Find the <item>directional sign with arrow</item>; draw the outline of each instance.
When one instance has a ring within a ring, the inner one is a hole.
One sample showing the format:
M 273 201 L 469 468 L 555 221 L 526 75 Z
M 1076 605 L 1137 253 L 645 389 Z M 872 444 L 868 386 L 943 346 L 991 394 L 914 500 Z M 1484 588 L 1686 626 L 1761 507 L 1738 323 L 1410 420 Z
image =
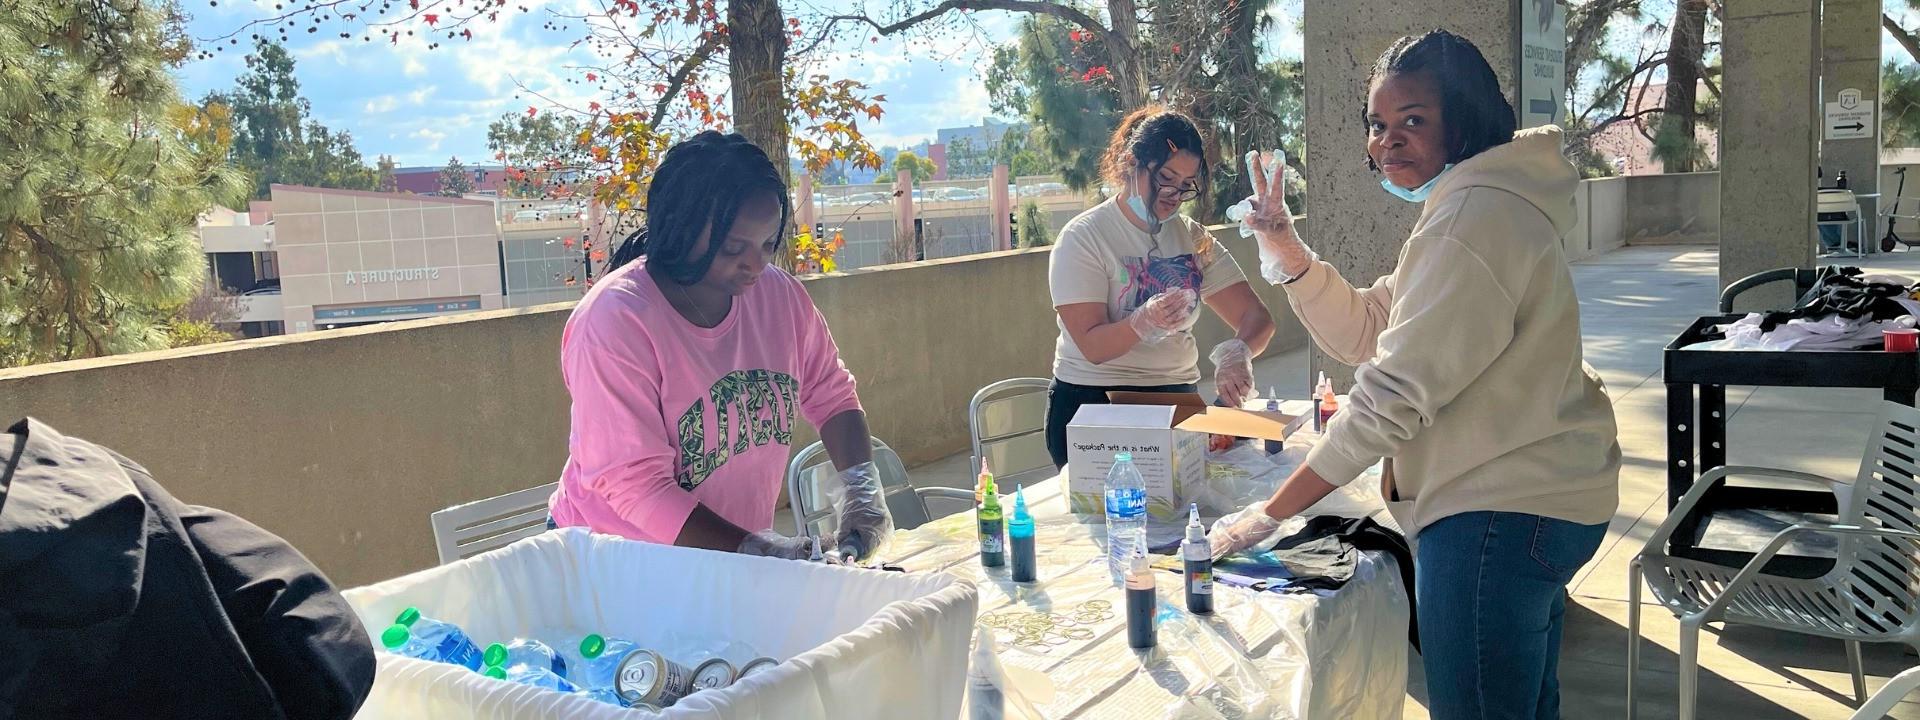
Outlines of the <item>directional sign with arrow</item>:
M 1863 99 L 1859 90 L 1850 88 L 1839 91 L 1836 101 L 1826 103 L 1823 127 L 1825 140 L 1868 139 L 1874 138 L 1874 101 Z

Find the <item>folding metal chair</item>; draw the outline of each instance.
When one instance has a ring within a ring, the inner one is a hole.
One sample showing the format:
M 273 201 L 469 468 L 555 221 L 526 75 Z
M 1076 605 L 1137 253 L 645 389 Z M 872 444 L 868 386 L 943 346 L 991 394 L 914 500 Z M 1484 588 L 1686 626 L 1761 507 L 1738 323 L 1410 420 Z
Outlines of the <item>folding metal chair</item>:
M 821 537 L 835 529 L 834 510 L 826 493 L 831 483 L 836 481 L 837 471 L 826 453 L 824 444 L 816 441 L 796 455 L 788 467 L 787 483 L 794 522 L 799 531 L 809 537 Z M 972 492 L 947 488 L 916 488 L 912 486 L 903 463 L 896 452 L 877 438 L 873 438 L 873 458 L 889 509 L 897 529 L 911 529 L 924 524 L 934 518 L 925 501 L 932 498 L 972 503 Z
M 993 383 L 979 390 L 969 404 L 969 425 L 972 443 L 971 470 L 976 477 L 980 470 L 982 458 L 989 460 L 999 486 L 1008 490 L 1023 482 L 1030 483 L 1049 478 L 1057 472 L 1045 443 L 1045 424 L 1050 381 L 1040 378 L 1014 378 Z
M 548 515 L 548 502 L 558 483 L 544 485 L 452 507 L 431 513 L 430 518 L 440 562 L 444 564 L 492 550 L 544 532 Z

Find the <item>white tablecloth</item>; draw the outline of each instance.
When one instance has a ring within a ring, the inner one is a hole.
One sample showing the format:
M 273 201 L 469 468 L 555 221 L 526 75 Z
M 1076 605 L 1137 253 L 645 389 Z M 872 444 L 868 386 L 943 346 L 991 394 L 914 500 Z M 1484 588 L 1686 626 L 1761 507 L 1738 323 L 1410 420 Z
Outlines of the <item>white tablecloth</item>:
M 885 554 L 886 562 L 917 572 L 944 571 L 978 584 L 981 616 L 989 626 L 1015 613 L 1050 613 L 1054 625 L 1047 644 L 1015 643 L 1012 631 L 998 630 L 1000 664 L 1013 668 L 1016 679 L 1006 717 L 1019 718 L 1021 700 L 1030 700 L 1039 718 L 1398 718 L 1405 694 L 1409 605 L 1394 559 L 1384 554 L 1364 552 L 1353 579 L 1337 591 L 1300 594 L 1259 592 L 1216 584 L 1216 612 L 1207 618 L 1187 614 L 1180 575 L 1158 571 L 1159 645 L 1149 652 L 1134 651 L 1126 645 L 1124 592 L 1113 586 L 1104 561 L 1104 528 L 1099 517 L 1080 518 L 1069 513 L 1059 478 L 1028 487 L 1027 500 L 1037 525 L 1038 583 L 1013 584 L 1007 567 L 983 568 L 979 563 L 975 514 L 961 513 L 897 535 Z M 1003 506 L 1012 514 L 1011 496 Z

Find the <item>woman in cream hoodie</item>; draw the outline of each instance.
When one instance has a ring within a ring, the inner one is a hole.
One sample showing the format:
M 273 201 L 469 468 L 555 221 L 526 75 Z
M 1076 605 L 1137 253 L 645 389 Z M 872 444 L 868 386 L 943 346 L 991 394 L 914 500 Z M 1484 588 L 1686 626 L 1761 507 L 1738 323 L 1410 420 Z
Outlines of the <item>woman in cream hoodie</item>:
M 1292 306 L 1322 351 L 1357 368 L 1350 396 L 1299 470 L 1276 493 L 1215 532 L 1215 555 L 1240 552 L 1270 531 L 1276 519 L 1295 515 L 1384 458 L 1383 494 L 1395 519 L 1415 539 L 1417 608 L 1431 712 L 1434 719 L 1558 717 L 1557 657 L 1568 580 L 1595 553 L 1616 507 L 1620 454 L 1612 408 L 1599 379 L 1583 361 L 1578 303 L 1560 239 L 1574 221 L 1575 170 L 1561 157 L 1559 129 L 1550 127 L 1515 133 L 1514 114 L 1484 57 L 1466 40 L 1441 30 L 1396 41 L 1374 66 L 1365 110 L 1368 161 L 1395 199 L 1425 204 L 1394 272 L 1365 289 L 1356 288 L 1310 251 L 1293 229 L 1281 189 L 1256 161 L 1256 209 L 1249 221 L 1261 244 L 1263 277 L 1285 287 Z

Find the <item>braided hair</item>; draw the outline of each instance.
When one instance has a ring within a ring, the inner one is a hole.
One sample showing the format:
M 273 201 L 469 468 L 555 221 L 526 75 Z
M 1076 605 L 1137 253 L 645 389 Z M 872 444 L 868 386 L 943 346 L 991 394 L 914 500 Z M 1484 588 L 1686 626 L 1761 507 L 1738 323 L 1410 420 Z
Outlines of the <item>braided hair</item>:
M 684 285 L 696 284 L 708 273 L 743 204 L 764 192 L 775 195 L 780 205 L 780 236 L 775 248 L 782 244 L 791 213 L 791 201 L 782 176 L 764 151 L 741 135 L 706 131 L 671 147 L 649 182 L 646 194 L 645 225 L 625 239 L 610 261 L 613 268 L 622 267 L 643 255 L 649 258 L 649 269 L 661 271 L 667 278 Z M 692 255 L 704 229 L 710 240 L 703 254 Z
M 1445 127 L 1449 163 L 1458 163 L 1496 146 L 1511 142 L 1517 125 L 1515 112 L 1499 85 L 1497 77 L 1482 53 L 1469 41 L 1448 31 L 1436 29 L 1420 36 L 1405 36 L 1393 43 L 1378 59 L 1369 74 L 1366 86 L 1370 94 L 1375 83 L 1389 76 L 1423 73 L 1435 83 L 1441 95 L 1441 114 Z M 1364 126 L 1368 110 L 1364 99 L 1360 113 Z M 1378 173 L 1378 168 L 1370 156 L 1367 161 L 1368 168 Z

